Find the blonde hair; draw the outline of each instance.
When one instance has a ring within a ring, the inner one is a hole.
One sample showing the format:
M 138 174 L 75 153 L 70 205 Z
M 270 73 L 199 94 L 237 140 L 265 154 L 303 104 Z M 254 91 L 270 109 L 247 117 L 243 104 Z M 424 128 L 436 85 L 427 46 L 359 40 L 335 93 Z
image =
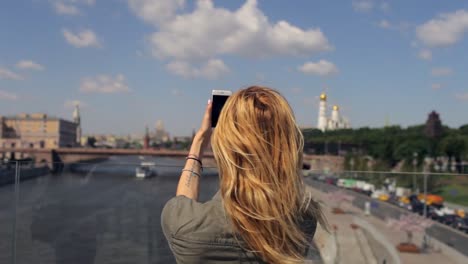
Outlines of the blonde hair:
M 320 223 L 325 223 L 319 205 L 306 197 L 302 173 L 303 136 L 295 121 L 293 112 L 286 100 L 279 92 L 265 87 L 253 86 L 234 93 L 227 101 L 221 113 L 212 137 L 212 148 L 218 165 L 220 176 L 220 189 L 226 213 L 231 220 L 235 235 L 240 235 L 251 251 L 268 263 L 301 263 L 304 259 L 303 255 L 307 245 L 306 235 L 301 230 L 299 224 L 301 217 L 308 213 Z

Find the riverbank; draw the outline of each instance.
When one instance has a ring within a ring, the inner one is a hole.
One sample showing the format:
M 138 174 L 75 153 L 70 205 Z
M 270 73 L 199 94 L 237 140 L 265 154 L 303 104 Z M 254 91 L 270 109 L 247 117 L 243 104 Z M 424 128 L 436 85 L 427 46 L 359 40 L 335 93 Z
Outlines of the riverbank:
M 49 168 L 46 166 L 42 166 L 40 167 L 25 168 L 20 167 L 18 172 L 19 180 L 22 181 L 32 179 L 43 176 L 49 174 Z M 9 184 L 14 184 L 16 175 L 16 167 L 12 167 L 8 169 L 1 169 L 0 172 L 0 186 L 1 186 Z

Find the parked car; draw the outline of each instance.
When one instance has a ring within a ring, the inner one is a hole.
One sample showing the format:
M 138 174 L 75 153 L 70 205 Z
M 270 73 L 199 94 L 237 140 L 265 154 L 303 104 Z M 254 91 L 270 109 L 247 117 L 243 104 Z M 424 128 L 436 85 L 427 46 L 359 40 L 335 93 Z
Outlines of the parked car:
M 459 217 L 457 217 L 453 225 L 456 228 L 466 233 L 468 233 L 468 217 L 463 218 Z
M 419 200 L 417 196 L 413 194 L 408 197 L 409 201 L 409 204 L 407 208 L 411 211 L 418 214 L 423 215 L 424 211 L 424 204 Z

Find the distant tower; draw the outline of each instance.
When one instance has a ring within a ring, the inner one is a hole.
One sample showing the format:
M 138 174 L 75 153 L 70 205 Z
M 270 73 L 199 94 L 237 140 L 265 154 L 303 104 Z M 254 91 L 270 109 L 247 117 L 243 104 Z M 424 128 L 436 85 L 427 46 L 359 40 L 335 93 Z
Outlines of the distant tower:
M 438 113 L 434 111 L 432 111 L 428 116 L 425 127 L 425 132 L 426 136 L 433 139 L 435 138 L 439 138 L 442 134 L 443 130 L 441 121 Z
M 81 144 L 81 136 L 82 132 L 81 127 L 81 120 L 80 115 L 79 104 L 77 101 L 75 104 L 75 108 L 73 114 L 73 119 L 76 124 L 77 124 L 76 133 L 76 142 L 79 147 Z
M 143 148 L 145 149 L 149 149 L 149 143 L 150 139 L 148 127 L 147 125 L 146 128 L 144 139 L 144 144 Z
M 340 118 L 339 112 L 339 108 L 336 104 L 335 106 L 334 104 L 331 117 L 332 129 L 335 129 L 340 128 L 341 119 Z
M 319 111 L 317 128 L 323 131 L 325 131 L 327 127 L 326 107 L 327 102 L 327 97 L 325 93 L 323 92 L 320 96 Z

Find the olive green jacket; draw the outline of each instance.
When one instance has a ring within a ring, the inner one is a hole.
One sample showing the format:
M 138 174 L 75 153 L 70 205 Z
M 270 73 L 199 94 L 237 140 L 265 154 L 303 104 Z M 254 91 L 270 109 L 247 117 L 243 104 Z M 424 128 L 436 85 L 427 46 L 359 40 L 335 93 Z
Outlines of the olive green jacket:
M 182 195 L 174 197 L 168 201 L 163 209 L 161 218 L 162 229 L 177 262 L 178 263 L 201 263 L 205 264 L 218 263 L 265 263 L 252 253 L 245 249 L 247 247 L 245 243 L 234 237 L 230 225 L 230 220 L 226 217 L 219 190 L 212 199 L 204 203 L 197 202 Z M 311 242 L 317 224 L 315 219 L 306 219 L 302 222 L 301 227 Z M 310 251 L 307 249 L 304 253 L 305 257 Z

